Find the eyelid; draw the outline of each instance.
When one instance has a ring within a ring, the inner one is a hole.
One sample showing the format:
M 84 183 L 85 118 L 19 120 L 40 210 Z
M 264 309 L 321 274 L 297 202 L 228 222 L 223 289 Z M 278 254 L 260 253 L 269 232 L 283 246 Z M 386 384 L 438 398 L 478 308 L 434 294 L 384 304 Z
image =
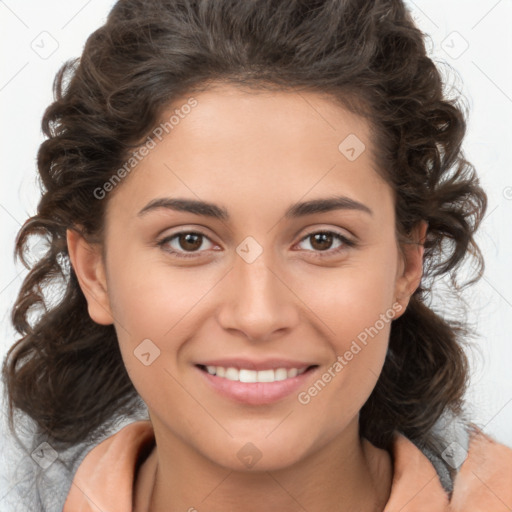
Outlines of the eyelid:
M 337 226 L 320 225 L 316 224 L 312 226 L 314 227 L 308 226 L 302 230 L 304 234 L 301 236 L 300 240 L 302 240 L 306 237 L 318 233 L 326 232 L 336 234 L 351 240 L 356 240 L 357 238 L 350 230 Z

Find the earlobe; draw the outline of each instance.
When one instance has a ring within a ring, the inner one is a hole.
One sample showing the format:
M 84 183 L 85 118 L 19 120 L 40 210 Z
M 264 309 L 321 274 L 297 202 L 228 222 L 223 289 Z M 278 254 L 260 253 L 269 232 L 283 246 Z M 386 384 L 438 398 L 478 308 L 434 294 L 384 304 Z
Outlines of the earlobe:
M 98 244 L 92 244 L 87 241 L 81 233 L 73 229 L 68 229 L 66 234 L 68 250 L 71 264 L 76 275 L 81 289 L 84 294 L 88 304 L 88 311 L 91 318 L 94 322 L 103 325 L 111 325 L 113 321 L 107 289 L 106 276 L 101 251 L 101 246 Z
M 421 221 L 412 229 L 410 237 L 411 243 L 404 244 L 403 251 L 404 255 L 400 267 L 400 271 L 397 277 L 395 291 L 395 301 L 402 306 L 402 312 L 404 312 L 412 295 L 419 286 L 423 275 L 423 266 L 424 246 L 428 225 L 427 221 Z

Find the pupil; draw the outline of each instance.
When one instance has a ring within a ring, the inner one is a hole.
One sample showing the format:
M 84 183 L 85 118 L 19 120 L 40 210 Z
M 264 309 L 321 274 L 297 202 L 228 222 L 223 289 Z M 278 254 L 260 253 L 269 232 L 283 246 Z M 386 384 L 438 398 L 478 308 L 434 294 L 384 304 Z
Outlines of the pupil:
M 200 239 L 201 235 L 190 233 L 183 235 L 180 238 L 180 244 L 184 239 L 185 243 L 185 245 L 181 244 L 183 249 L 196 249 L 200 247 L 201 243 Z M 195 239 L 195 244 L 194 241 L 194 237 Z
M 313 247 L 318 242 L 320 243 L 320 247 L 316 248 L 322 250 L 328 249 L 332 242 L 332 235 L 325 233 L 319 233 L 314 235 L 313 234 L 314 242 Z

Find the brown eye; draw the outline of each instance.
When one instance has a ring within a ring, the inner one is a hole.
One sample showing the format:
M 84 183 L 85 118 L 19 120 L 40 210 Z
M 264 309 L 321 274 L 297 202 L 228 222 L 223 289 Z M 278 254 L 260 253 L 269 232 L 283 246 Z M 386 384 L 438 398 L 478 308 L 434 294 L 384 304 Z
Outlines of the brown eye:
M 183 234 L 179 234 L 177 240 L 180 247 L 187 251 L 193 251 L 199 248 L 202 244 L 202 235 L 195 233 L 187 233 Z
M 332 245 L 334 237 L 331 234 L 322 232 L 310 235 L 311 243 L 312 247 L 316 249 L 321 251 L 329 249 Z
M 200 255 L 203 251 L 198 250 L 202 247 L 204 240 L 210 240 L 207 236 L 198 232 L 192 232 L 185 231 L 166 237 L 157 244 L 167 252 L 177 257 L 195 257 Z
M 356 242 L 353 241 L 341 234 L 333 231 L 320 231 L 307 234 L 303 239 L 302 237 L 301 243 L 308 240 L 312 249 L 307 251 L 313 253 L 317 256 L 321 257 L 334 255 L 356 245 Z M 338 245 L 334 249 L 330 250 L 337 241 Z M 316 253 L 327 253 L 325 254 L 318 254 Z

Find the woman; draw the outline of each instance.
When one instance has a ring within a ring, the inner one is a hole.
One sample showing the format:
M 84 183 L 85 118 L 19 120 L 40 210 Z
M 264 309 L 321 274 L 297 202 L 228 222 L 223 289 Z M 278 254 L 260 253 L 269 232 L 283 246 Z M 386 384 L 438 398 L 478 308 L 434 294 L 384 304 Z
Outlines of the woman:
M 511 506 L 512 450 L 485 435 L 464 416 L 464 396 L 469 371 L 462 346 L 466 325 L 449 321 L 428 307 L 430 286 L 446 273 L 454 276 L 461 263 L 472 255 L 478 266 L 473 282 L 482 274 L 483 259 L 473 237 L 486 210 L 486 196 L 473 169 L 460 152 L 466 122 L 456 103 L 445 98 L 439 73 L 426 55 L 422 36 L 400 1 L 193 2 L 120 0 L 104 25 L 89 37 L 80 61 L 63 66 L 56 80 L 56 100 L 44 114 L 45 140 L 37 157 L 44 190 L 36 216 L 26 221 L 16 242 L 20 256 L 30 234 L 44 234 L 50 241 L 48 253 L 34 266 L 24 282 L 12 316 L 22 337 L 6 357 L 3 370 L 11 408 L 31 415 L 38 428 L 33 458 L 51 477 L 37 489 L 53 489 L 54 501 L 43 496 L 38 506 L 78 510 L 166 511 L 253 510 L 499 510 Z M 31 325 L 28 316 L 34 306 L 46 302 L 44 285 L 62 276 L 66 291 Z

